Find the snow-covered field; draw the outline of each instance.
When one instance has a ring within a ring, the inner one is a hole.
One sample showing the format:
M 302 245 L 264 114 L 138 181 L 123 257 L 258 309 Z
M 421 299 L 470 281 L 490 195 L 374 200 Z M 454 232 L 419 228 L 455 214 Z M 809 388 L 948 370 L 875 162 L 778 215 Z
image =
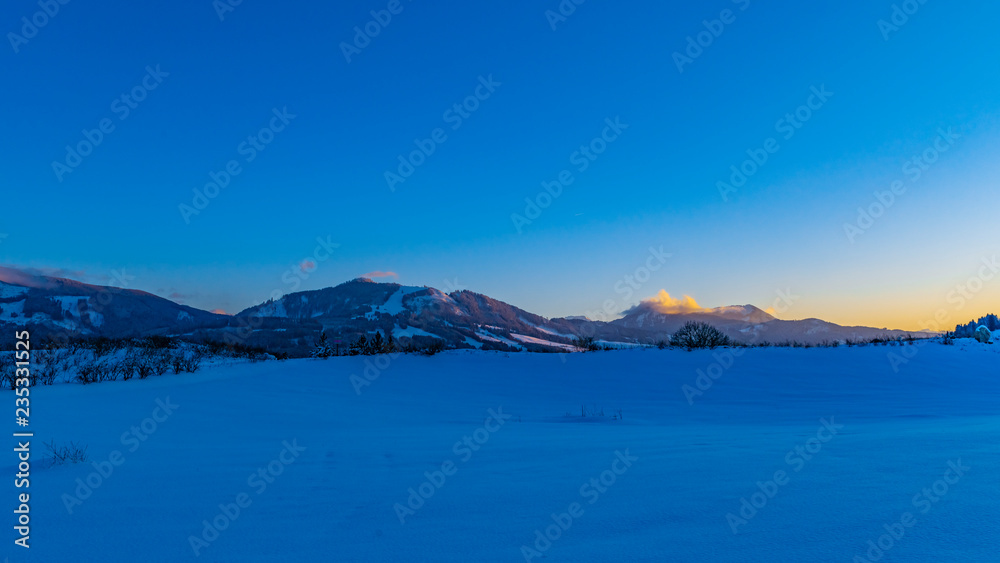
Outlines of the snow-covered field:
M 32 390 L 31 550 L 8 544 L 9 561 L 526 561 L 873 561 L 997 561 L 1000 557 L 1000 347 L 959 340 L 958 345 L 819 349 L 752 349 L 743 353 L 640 350 L 566 355 L 450 352 L 431 357 L 338 358 L 210 367 L 197 373 L 87 386 L 63 385 Z M 87 444 L 91 463 L 44 468 L 39 457 L 48 439 Z M 7 519 L 13 527 L 15 443 L 0 463 L 8 474 Z

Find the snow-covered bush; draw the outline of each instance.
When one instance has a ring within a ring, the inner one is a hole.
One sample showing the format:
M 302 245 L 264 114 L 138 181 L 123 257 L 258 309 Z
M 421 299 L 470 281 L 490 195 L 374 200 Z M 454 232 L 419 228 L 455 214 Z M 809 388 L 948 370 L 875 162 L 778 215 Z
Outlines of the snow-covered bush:
M 11 359 L 4 357 L 0 358 L 0 387 L 12 390 L 16 390 L 16 371 L 15 362 Z
M 979 342 L 986 343 L 990 343 L 992 340 L 992 334 L 990 330 L 985 326 L 980 325 L 977 329 L 975 333 L 975 337 Z

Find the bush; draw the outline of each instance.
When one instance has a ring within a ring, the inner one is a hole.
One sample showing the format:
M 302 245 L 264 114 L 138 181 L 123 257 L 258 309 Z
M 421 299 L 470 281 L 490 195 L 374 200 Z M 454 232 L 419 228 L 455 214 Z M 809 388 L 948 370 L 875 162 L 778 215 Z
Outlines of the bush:
M 12 390 L 16 390 L 16 367 L 14 361 L 7 361 L 6 358 L 0 360 L 0 386 Z
M 597 343 L 594 337 L 584 337 L 582 336 L 575 339 L 574 344 L 577 347 L 585 351 L 599 351 L 601 348 Z
M 53 465 L 67 465 L 86 462 L 89 459 L 86 451 L 86 446 L 82 447 L 77 444 L 72 442 L 67 445 L 57 445 L 54 440 L 45 444 L 47 451 L 47 457 Z
M 689 321 L 671 337 L 671 345 L 685 348 L 688 350 L 705 348 L 709 348 L 713 349 L 717 347 L 731 345 L 732 342 L 730 338 L 714 327 L 706 323 Z
M 976 340 L 982 343 L 990 343 L 992 339 L 992 335 L 990 330 L 985 326 L 979 326 L 974 334 Z
M 431 356 L 435 355 L 445 350 L 445 346 L 443 341 L 439 340 L 435 340 L 435 341 L 431 343 L 421 351 L 424 355 Z

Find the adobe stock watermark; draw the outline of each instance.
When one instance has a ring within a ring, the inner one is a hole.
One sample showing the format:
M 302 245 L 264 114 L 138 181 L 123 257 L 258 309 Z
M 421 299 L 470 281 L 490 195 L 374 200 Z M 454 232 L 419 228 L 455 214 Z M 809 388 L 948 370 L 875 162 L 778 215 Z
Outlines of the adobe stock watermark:
M 332 241 L 332 236 L 328 235 L 325 239 L 321 237 L 316 238 L 317 244 L 312 253 L 293 265 L 281 275 L 281 281 L 288 286 L 287 291 L 283 292 L 279 289 L 275 289 L 270 295 L 271 299 L 277 300 L 283 295 L 298 291 L 302 283 L 318 270 L 320 264 L 324 263 L 330 259 L 336 249 L 340 248 L 341 244 Z
M 567 21 L 569 17 L 576 13 L 578 7 L 585 3 L 586 0 L 560 0 L 555 10 L 549 9 L 544 12 L 544 16 L 552 31 L 557 31 L 558 25 Z
M 407 489 L 408 496 L 405 504 L 397 502 L 393 505 L 393 510 L 401 525 L 406 524 L 406 518 L 415 515 L 438 490 L 445 486 L 449 477 L 454 476 L 458 471 L 460 463 L 467 463 L 480 448 L 488 442 L 492 434 L 500 430 L 507 421 L 512 418 L 511 414 L 503 413 L 502 406 L 495 410 L 491 408 L 487 412 L 488 416 L 481 427 L 476 429 L 471 435 L 466 435 L 454 444 L 452 450 L 459 462 L 449 459 L 441 463 L 440 469 L 424 472 L 425 480 L 415 488 L 411 487 Z
M 196 557 L 200 556 L 203 550 L 209 547 L 220 537 L 221 533 L 229 528 L 252 504 L 255 496 L 261 496 L 276 479 L 282 475 L 287 467 L 295 463 L 307 448 L 297 445 L 297 439 L 290 442 L 282 441 L 283 448 L 276 457 L 263 467 L 259 468 L 248 476 L 246 483 L 251 492 L 242 492 L 236 495 L 232 502 L 219 504 L 219 512 L 213 517 L 202 521 L 203 528 L 200 535 L 189 535 L 188 542 Z
M 100 120 L 94 129 L 84 129 L 82 133 L 83 139 L 73 145 L 66 145 L 66 155 L 61 161 L 53 161 L 51 166 L 59 182 L 63 182 L 65 175 L 72 173 L 105 141 L 106 137 L 115 131 L 117 127 L 116 121 L 108 116 Z M 160 65 L 146 67 L 146 74 L 140 79 L 140 83 L 127 92 L 114 99 L 110 105 L 110 111 L 115 114 L 118 123 L 124 122 L 141 103 L 147 99 L 149 93 L 157 89 L 170 74 L 161 70 Z
M 698 369 L 693 384 L 685 384 L 680 387 L 690 407 L 694 405 L 695 398 L 702 396 L 714 386 L 714 382 L 718 380 L 730 369 L 736 364 L 736 360 L 743 356 L 747 350 L 744 346 L 731 347 L 712 354 L 713 362 L 704 370 Z M 790 289 L 776 291 L 777 297 L 768 310 L 778 315 L 788 311 L 801 297 L 792 293 Z M 759 333 L 755 333 L 749 344 L 754 344 L 760 337 Z
M 72 494 L 65 493 L 60 497 L 68 513 L 71 514 L 88 499 L 114 474 L 115 470 L 123 465 L 126 460 L 124 453 L 120 450 L 112 450 L 106 460 L 91 462 L 94 471 L 84 477 L 75 479 L 76 487 Z M 120 440 L 121 445 L 127 448 L 129 453 L 134 453 L 151 437 L 179 406 L 171 402 L 169 395 L 164 399 L 155 399 L 156 406 L 148 417 L 122 434 Z
M 325 239 L 321 237 L 316 238 L 317 244 L 311 255 L 303 258 L 297 265 L 293 265 L 281 275 L 281 281 L 288 286 L 287 291 L 283 291 L 281 286 L 276 288 L 269 294 L 270 301 L 278 301 L 283 295 L 296 292 L 304 281 L 317 271 L 320 264 L 330 259 L 334 253 L 341 245 L 332 241 L 332 237 L 328 235 Z M 263 325 L 263 318 L 270 315 L 264 314 L 246 315 L 236 317 L 235 332 L 226 332 L 222 338 L 227 345 L 241 344 L 246 343 L 252 334 Z M 273 303 L 266 303 L 264 307 L 273 306 Z
M 361 396 L 364 388 L 371 386 L 386 371 L 390 368 L 394 361 L 403 355 L 402 351 L 397 351 L 366 358 L 364 361 L 364 369 L 362 372 L 362 376 L 352 373 L 349 380 L 357 396 Z M 411 339 L 405 336 L 398 339 L 398 343 L 404 348 L 410 344 Z
M 775 471 L 771 480 L 756 483 L 757 490 L 747 497 L 741 497 L 738 514 L 731 512 L 726 514 L 726 520 L 734 535 L 739 533 L 739 528 L 746 525 L 779 493 L 780 489 L 791 481 L 791 475 L 784 469 Z M 842 424 L 836 424 L 833 416 L 828 420 L 824 418 L 819 421 L 821 425 L 814 436 L 810 438 L 803 444 L 797 445 L 787 453 L 784 459 L 785 463 L 795 473 L 800 472 L 815 456 L 821 452 L 823 445 L 831 441 L 846 426 Z
M 730 166 L 731 174 L 729 178 L 729 183 L 722 181 L 717 182 L 716 186 L 724 202 L 729 202 L 729 195 L 737 192 L 761 169 L 767 164 L 771 156 L 779 152 L 782 146 L 775 137 L 769 137 L 762 143 L 762 147 L 749 149 L 745 152 L 749 157 L 740 164 Z M 791 140 L 804 125 L 834 96 L 834 92 L 829 92 L 824 84 L 818 87 L 814 86 L 810 88 L 810 94 L 805 103 L 792 112 L 788 113 L 775 123 L 775 131 L 786 141 Z
M 690 65 L 714 44 L 715 40 L 722 36 L 728 25 L 734 24 L 737 18 L 735 11 L 727 8 L 720 12 L 718 19 L 708 20 L 703 20 L 702 25 L 705 29 L 692 36 L 686 38 L 687 44 L 683 54 L 676 51 L 671 55 L 679 73 L 683 73 L 685 65 Z M 738 5 L 740 12 L 744 11 L 751 5 L 751 0 L 732 0 L 732 3 Z
M 547 525 L 544 529 L 536 529 L 534 541 L 531 545 L 523 544 L 520 551 L 526 562 L 530 563 L 533 559 L 546 557 L 545 553 L 551 549 L 554 542 L 558 541 L 564 533 L 570 530 L 575 520 L 580 518 L 585 514 L 584 505 L 580 502 L 572 502 L 567 507 L 565 511 L 559 514 L 553 513 L 549 516 L 554 523 Z M 615 450 L 610 469 L 602 471 L 599 476 L 584 483 L 579 489 L 579 493 L 588 505 L 593 505 L 616 483 L 618 478 L 626 473 L 639 458 L 630 454 L 628 448 L 623 452 Z
M 415 173 L 416 169 L 425 164 L 428 158 L 436 152 L 440 145 L 446 142 L 449 137 L 444 128 L 439 127 L 432 130 L 428 138 L 414 140 L 415 149 L 407 154 L 401 154 L 397 156 L 398 164 L 395 172 L 387 169 L 383 175 L 389 188 L 392 192 L 396 192 L 396 186 L 404 183 Z M 490 99 L 502 83 L 494 81 L 492 73 L 487 76 L 479 76 L 477 85 L 473 93 L 460 102 L 454 104 L 443 112 L 442 117 L 445 124 L 450 124 L 451 131 L 458 131 L 472 115 L 481 108 L 482 103 Z
M 272 116 L 267 124 L 256 133 L 249 136 L 237 146 L 236 151 L 242 157 L 242 164 L 240 159 L 230 159 L 221 171 L 213 171 L 208 174 L 210 181 L 201 188 L 193 190 L 193 197 L 190 204 L 182 203 L 177 206 L 182 218 L 186 224 L 190 225 L 192 217 L 200 215 L 221 192 L 230 185 L 232 181 L 244 171 L 243 165 L 253 162 L 275 139 L 278 133 L 282 132 L 297 116 L 288 112 L 287 105 L 280 110 L 276 108 L 272 109 Z
M 212 7 L 215 11 L 217 16 L 221 22 L 224 22 L 227 15 L 235 11 L 235 9 L 243 3 L 243 0 L 213 0 Z
M 89 300 L 76 300 L 65 308 L 63 312 L 79 319 L 83 319 L 86 315 L 92 324 L 104 314 L 106 309 L 112 304 L 115 296 L 130 286 L 130 282 L 137 278 L 133 275 L 129 275 L 124 268 L 120 271 L 114 269 L 109 272 L 108 281 L 103 284 L 110 291 L 100 291 Z M 53 342 L 64 347 L 69 346 L 73 339 L 80 336 L 83 324 L 79 324 L 53 332 L 49 337 Z
M 898 33 L 910 20 L 928 0 L 904 0 L 901 4 L 892 4 L 892 10 L 889 19 L 881 19 L 877 21 L 877 25 L 885 41 L 891 40 L 891 34 Z
M 907 530 L 917 524 L 918 520 L 913 512 L 907 511 L 900 515 L 899 520 L 882 526 L 885 532 L 873 540 L 869 539 L 867 543 L 868 549 L 863 556 L 855 555 L 851 562 L 856 563 L 872 563 L 882 560 L 885 555 L 906 536 Z M 923 489 L 911 498 L 911 504 L 920 514 L 925 515 L 930 512 L 935 505 L 943 500 L 952 486 L 958 483 L 961 479 L 971 468 L 963 464 L 961 458 L 956 461 L 948 461 L 948 466 L 941 479 L 936 480 L 931 486 Z
M 626 309 L 637 292 L 651 279 L 653 274 L 661 270 L 673 255 L 664 251 L 664 245 L 657 247 L 650 246 L 648 250 L 649 254 L 643 264 L 635 268 L 633 272 L 624 276 L 613 284 L 613 289 L 615 293 L 622 296 L 620 300 L 608 299 L 601 304 L 601 309 L 596 311 L 585 311 L 584 316 L 591 320 L 609 321 Z
M 967 304 L 982 292 L 989 282 L 995 279 L 1000 271 L 1000 263 L 996 254 L 989 258 L 985 257 L 981 259 L 982 264 L 975 275 L 970 277 L 963 283 L 957 285 L 945 295 L 945 301 L 953 306 L 952 310 L 956 312 L 963 310 Z M 898 351 L 892 350 L 887 354 L 887 358 L 894 373 L 899 373 L 901 367 L 909 363 L 919 352 L 920 348 L 930 341 L 924 341 L 916 345 L 903 347 Z M 950 321 L 950 313 L 948 308 L 942 307 L 937 310 L 932 320 L 922 320 L 919 324 L 921 330 L 940 332 L 948 327 L 943 326 Z
M 69 4 L 71 0 L 40 0 L 36 3 L 40 9 L 32 14 L 30 17 L 26 16 L 21 18 L 21 23 L 20 34 L 13 32 L 8 32 L 7 37 L 15 54 L 19 54 L 21 47 L 28 44 L 30 40 L 34 39 L 42 29 L 48 25 L 61 11 L 61 7 Z
M 875 224 L 895 203 L 898 197 L 904 195 L 909 188 L 903 180 L 895 180 L 889 185 L 889 190 L 873 192 L 874 201 L 866 207 L 859 207 L 856 220 L 852 223 L 844 223 L 843 228 L 848 241 L 853 244 L 857 238 L 871 229 Z M 918 155 L 914 155 L 903 164 L 901 171 L 910 184 L 916 183 L 931 166 L 938 162 L 942 155 L 950 150 L 962 135 L 954 132 L 951 126 L 946 131 L 943 127 L 938 129 L 938 134 L 933 143 Z
M 549 208 L 563 193 L 565 188 L 573 184 L 576 179 L 571 169 L 563 169 L 554 181 L 542 181 L 542 189 L 534 198 L 526 197 L 525 201 L 526 205 L 523 214 L 512 213 L 510 218 L 518 234 L 523 234 L 523 229 L 531 224 L 541 216 L 544 210 Z M 583 173 L 603 154 L 607 151 L 608 147 L 620 138 L 621 134 L 628 129 L 629 125 L 621 122 L 621 118 L 618 116 L 613 119 L 609 118 L 604 119 L 605 126 L 600 134 L 587 143 L 581 146 L 569 156 L 569 161 L 578 173 Z
M 341 42 L 339 46 L 348 64 L 352 63 L 352 56 L 360 55 L 364 49 L 390 25 L 394 17 L 402 13 L 406 7 L 401 0 L 390 0 L 384 9 L 370 11 L 371 20 L 360 26 L 356 26 L 352 29 L 355 33 L 351 42 Z

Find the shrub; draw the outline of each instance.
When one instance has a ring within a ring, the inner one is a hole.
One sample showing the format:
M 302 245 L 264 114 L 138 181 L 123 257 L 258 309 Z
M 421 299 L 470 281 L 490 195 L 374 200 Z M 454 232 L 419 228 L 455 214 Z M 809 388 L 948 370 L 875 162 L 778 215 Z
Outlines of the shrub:
M 714 327 L 706 323 L 689 321 L 671 337 L 671 345 L 685 348 L 688 350 L 704 348 L 709 348 L 713 349 L 717 347 L 730 345 L 732 342 L 730 338 Z
M 67 465 L 86 462 L 88 458 L 86 445 L 82 447 L 77 444 L 72 442 L 67 445 L 57 445 L 54 440 L 45 444 L 47 451 L 47 457 L 53 465 Z
M 181 363 L 183 370 L 189 373 L 195 373 L 201 366 L 201 362 L 204 354 L 199 350 L 195 350 L 188 354 L 184 354 Z
M 581 336 L 576 338 L 574 342 L 575 346 L 585 351 L 599 351 L 601 348 L 597 343 L 594 337 L 587 337 Z
M 0 386 L 12 390 L 16 390 L 16 367 L 14 361 L 8 361 L 4 358 L 0 360 Z
M 435 340 L 426 347 L 421 351 L 424 355 L 431 356 L 435 355 L 445 350 L 445 346 L 443 341 L 439 340 Z
M 990 330 L 985 326 L 979 326 L 976 331 L 974 335 L 976 340 L 982 343 L 990 343 L 992 339 L 992 335 Z

